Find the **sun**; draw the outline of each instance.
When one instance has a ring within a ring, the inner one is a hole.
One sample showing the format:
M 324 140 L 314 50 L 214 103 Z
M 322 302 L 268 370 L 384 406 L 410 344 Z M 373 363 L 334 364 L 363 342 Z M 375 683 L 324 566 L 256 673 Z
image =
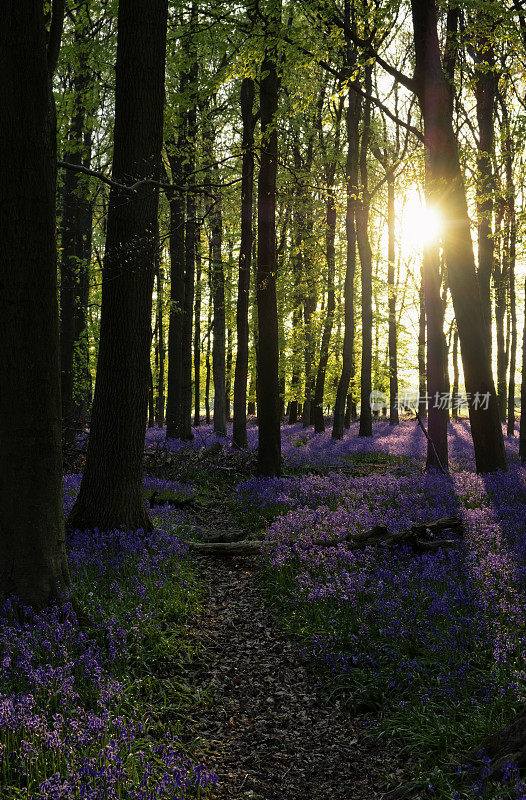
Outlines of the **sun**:
M 415 187 L 406 192 L 401 209 L 401 232 L 402 248 L 419 252 L 423 247 L 439 237 L 441 229 L 441 219 L 437 210 L 426 206 L 419 192 Z

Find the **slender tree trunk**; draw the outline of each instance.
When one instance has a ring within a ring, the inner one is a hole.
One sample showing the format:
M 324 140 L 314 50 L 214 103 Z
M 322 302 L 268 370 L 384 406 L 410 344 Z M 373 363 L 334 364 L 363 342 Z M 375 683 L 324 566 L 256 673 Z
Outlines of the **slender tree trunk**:
M 147 185 L 138 189 L 132 198 L 112 185 L 110 195 L 103 280 L 100 339 L 97 376 L 85 470 L 78 497 L 69 519 L 69 525 L 106 530 L 124 526 L 131 529 L 151 527 L 142 495 L 142 467 L 148 391 L 152 296 L 156 243 L 158 192 Z M 139 0 L 119 0 L 116 77 L 113 176 L 117 182 L 128 183 L 145 178 L 159 178 L 162 141 L 167 14 L 167 0 L 153 0 L 146 6 Z
M 233 241 L 230 237 L 228 244 L 228 260 L 225 278 L 225 308 L 226 342 L 226 359 L 225 382 L 225 408 L 226 418 L 229 422 L 232 418 L 231 411 L 232 371 L 233 355 L 233 341 L 232 318 L 231 312 L 232 304 L 232 291 L 233 267 Z
M 200 226 L 196 224 L 196 248 L 195 257 L 196 271 L 195 292 L 194 315 L 194 426 L 198 427 L 200 423 L 201 395 L 201 314 L 202 288 L 201 284 L 202 276 L 201 247 L 201 233 Z
M 394 176 L 391 172 L 387 183 L 388 193 L 388 273 L 387 277 L 388 293 L 388 341 L 389 363 L 389 390 L 390 402 L 389 421 L 390 425 L 399 425 L 398 397 L 397 337 L 396 302 L 395 271 L 395 191 Z
M 208 306 L 207 331 L 206 364 L 205 387 L 205 414 L 206 424 L 209 425 L 211 421 L 210 408 L 210 393 L 211 371 L 211 362 L 210 358 L 211 354 L 211 334 L 212 322 L 211 281 L 211 257 L 209 260 L 209 294 L 210 296 Z
M 478 275 L 490 362 L 492 350 L 492 320 L 490 284 L 493 267 L 494 250 L 492 224 L 494 184 L 492 157 L 494 149 L 494 116 L 497 82 L 495 70 L 495 58 L 493 46 L 486 35 L 481 35 L 475 49 L 475 79 L 474 83 L 477 119 L 479 132 L 477 147 L 477 180 L 476 184 L 478 227 Z M 481 13 L 481 21 L 484 27 L 488 25 Z
M 184 263 L 185 257 L 184 234 L 184 195 L 175 192 L 169 199 L 170 221 L 169 248 L 170 252 L 170 299 L 168 345 L 168 371 L 166 417 L 166 439 L 176 439 L 180 433 L 179 426 L 181 414 L 182 379 L 182 331 L 184 299 Z M 168 151 L 173 181 L 181 173 L 182 167 L 180 155 L 170 154 L 170 147 Z
M 445 377 L 447 366 L 445 355 L 443 328 L 443 305 L 440 290 L 441 279 L 440 274 L 439 243 L 436 239 L 431 241 L 424 247 L 422 275 L 425 305 L 427 354 L 427 392 L 429 397 L 428 416 L 428 432 L 426 468 L 448 470 L 447 421 L 447 404 L 450 395 L 446 392 Z M 426 204 L 432 208 L 435 202 L 426 175 Z
M 254 162 L 254 128 L 255 124 L 253 109 L 255 92 L 253 78 L 244 78 L 241 87 L 241 113 L 243 129 L 242 144 L 241 229 L 238 288 L 236 315 L 237 347 L 234 383 L 233 418 L 233 444 L 239 448 L 247 448 L 246 418 L 247 414 L 247 392 L 249 353 L 249 321 L 248 317 L 252 244 L 252 217 Z
M 157 324 L 158 346 L 158 385 L 156 415 L 156 422 L 158 427 L 163 427 L 164 423 L 164 404 L 165 400 L 164 395 L 165 351 L 165 340 L 163 316 L 164 309 L 163 296 L 163 271 L 160 262 L 160 252 L 157 256 L 156 282 L 157 284 Z
M 372 253 L 368 233 L 370 198 L 368 187 L 367 154 L 369 146 L 371 104 L 369 99 L 364 102 L 363 126 L 360 153 L 361 196 L 357 204 L 356 211 L 356 231 L 361 269 L 362 304 L 362 345 L 361 368 L 361 389 L 359 437 L 372 436 L 372 417 L 370 399 L 372 388 L 372 331 L 373 325 L 372 302 Z M 365 82 L 365 90 L 367 95 L 371 95 L 372 79 L 372 69 L 369 65 L 366 69 Z
M 226 349 L 225 332 L 225 282 L 222 255 L 222 215 L 220 198 L 216 196 L 216 202 L 211 217 L 212 273 L 211 271 L 213 310 L 213 344 L 212 351 L 214 394 L 214 412 L 213 416 L 214 432 L 220 435 L 226 435 L 226 391 L 225 368 Z
M 475 267 L 466 197 L 459 160 L 458 145 L 453 129 L 449 87 L 442 67 L 437 28 L 437 14 L 434 0 L 412 0 L 415 53 L 415 85 L 424 121 L 425 144 L 428 152 L 430 173 L 437 195 L 448 195 L 441 207 L 444 226 L 443 245 L 448 272 L 448 278 L 459 334 L 466 387 L 470 400 L 470 419 L 477 472 L 487 472 L 506 467 L 506 458 L 489 355 L 485 319 Z
M 333 181 L 334 175 L 329 173 L 327 183 L 326 224 L 326 255 L 328 272 L 327 273 L 327 303 L 326 314 L 323 329 L 314 394 L 314 424 L 316 433 L 323 432 L 325 428 L 323 405 L 326 369 L 328 360 L 330 339 L 333 327 L 335 306 L 335 244 L 336 222 L 336 208 Z
M 419 295 L 419 326 L 418 349 L 419 392 L 418 409 L 419 416 L 424 420 L 427 416 L 427 385 L 426 362 L 426 316 L 425 307 L 424 280 L 422 276 L 422 282 Z
M 332 434 L 333 439 L 342 439 L 344 427 L 349 427 L 345 419 L 346 401 L 350 384 L 352 393 L 353 387 L 351 381 L 354 375 L 354 337 L 355 333 L 354 314 L 354 284 L 356 268 L 356 242 L 355 211 L 358 177 L 359 133 L 361 102 L 359 95 L 350 88 L 346 116 L 347 142 L 346 177 L 346 266 L 344 290 L 344 332 L 342 362 L 342 370 L 337 387 Z
M 257 292 L 259 339 L 257 353 L 259 393 L 258 398 L 258 422 L 259 426 L 258 471 L 261 475 L 272 476 L 280 475 L 281 463 L 278 363 L 279 357 L 276 282 L 277 264 L 275 210 L 276 206 L 276 180 L 278 149 L 278 137 L 275 117 L 277 112 L 279 85 L 274 48 L 271 43 L 278 31 L 281 14 L 281 0 L 272 0 L 270 11 L 272 16 L 267 21 L 267 49 L 261 66 L 260 89 L 260 105 L 262 138 L 258 182 L 258 239 L 256 288 Z
M 524 290 L 524 297 L 525 305 L 522 347 L 522 372 L 521 395 L 521 410 L 520 421 L 519 444 L 519 453 L 522 463 L 526 463 L 526 281 L 525 279 Z
M 457 419 L 459 415 L 459 377 L 458 354 L 458 331 L 455 329 L 453 336 L 453 348 L 452 352 L 453 370 L 452 404 L 452 415 L 454 419 Z
M 42 607 L 67 591 L 70 583 L 65 547 L 62 490 L 59 327 L 57 297 L 57 268 L 55 230 L 56 156 L 55 114 L 50 81 L 61 37 L 55 37 L 56 53 L 46 52 L 46 32 L 42 3 L 9 4 L 3 10 L 0 38 L 0 138 L 2 145 L 0 156 L 0 441 L 2 456 L 0 464 L 0 595 L 14 594 L 24 603 Z M 53 21 L 60 34 L 63 16 Z
M 81 385 L 86 376 L 84 370 L 77 371 L 75 353 L 78 342 L 79 317 L 84 278 L 88 266 L 86 262 L 86 206 L 89 202 L 86 181 L 74 170 L 66 170 L 64 176 L 61 240 L 62 250 L 60 296 L 60 340 L 62 425 L 64 442 L 70 444 L 74 439 L 78 421 L 76 413 L 79 409 L 79 405 L 74 398 L 83 392 Z M 84 10 L 81 6 L 76 12 L 74 38 L 79 54 L 77 69 L 73 79 L 73 108 L 64 160 L 72 164 L 83 164 L 86 160 L 85 138 L 86 116 L 86 97 L 89 84 L 88 64 L 86 54 L 86 30 L 87 18 Z
M 506 245 L 505 249 L 509 290 L 509 316 L 511 324 L 511 340 L 509 346 L 509 380 L 507 404 L 507 436 L 514 436 L 515 422 L 515 384 L 517 337 L 517 321 L 515 279 L 516 243 L 517 227 L 515 209 L 515 187 L 513 177 L 513 141 L 511 136 L 508 109 L 504 98 L 501 104 L 504 127 L 503 134 L 503 152 L 505 165 L 506 185 L 505 227 Z

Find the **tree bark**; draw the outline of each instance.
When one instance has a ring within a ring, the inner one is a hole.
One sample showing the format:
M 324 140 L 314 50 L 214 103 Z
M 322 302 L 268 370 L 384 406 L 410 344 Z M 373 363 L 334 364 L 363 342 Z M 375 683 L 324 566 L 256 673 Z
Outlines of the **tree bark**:
M 388 273 L 387 277 L 388 297 L 388 346 L 389 368 L 389 396 L 390 400 L 389 421 L 390 426 L 399 424 L 398 398 L 397 333 L 396 304 L 395 269 L 395 189 L 394 176 L 391 172 L 387 181 L 388 195 Z
M 524 290 L 525 309 L 524 316 L 523 338 L 522 345 L 522 372 L 521 395 L 521 411 L 520 420 L 519 443 L 519 455 L 523 464 L 526 463 L 526 281 L 525 279 Z
M 359 437 L 365 437 L 372 436 L 372 417 L 370 399 L 372 388 L 372 341 L 373 325 L 372 302 L 372 254 L 368 233 L 370 198 L 368 185 L 367 153 L 369 148 L 370 130 L 371 100 L 366 100 L 364 104 L 363 125 L 360 153 L 360 169 L 361 195 L 356 208 L 356 231 L 361 270 L 362 306 L 362 337 L 360 414 Z M 371 95 L 372 85 L 372 67 L 368 65 L 365 72 L 364 88 L 367 95 Z
M 76 348 L 83 345 L 78 341 L 79 328 L 85 315 L 79 307 L 86 300 L 84 286 L 88 269 L 87 256 L 90 246 L 90 236 L 86 229 L 86 205 L 89 209 L 88 189 L 85 180 L 75 170 L 65 170 L 61 230 L 61 244 L 62 248 L 60 295 L 60 344 L 62 423 L 64 442 L 69 444 L 73 442 L 79 420 L 75 418 L 82 403 L 75 402 L 76 396 L 86 395 L 86 387 L 81 386 L 86 379 L 85 367 L 82 363 L 84 359 L 76 359 Z M 89 163 L 89 156 L 86 151 L 85 129 L 86 125 L 86 103 L 89 80 L 86 46 L 86 27 L 87 19 L 85 10 L 82 6 L 77 9 L 75 19 L 74 42 L 79 54 L 73 79 L 72 113 L 64 160 L 73 164 Z M 81 336 L 85 333 L 83 325 L 80 331 Z M 79 361 L 80 370 L 74 369 Z M 88 222 L 91 227 L 91 213 Z
M 471 400 L 469 409 L 477 472 L 487 472 L 506 467 L 506 457 L 489 357 L 485 321 L 475 267 L 466 197 L 459 160 L 457 141 L 453 130 L 449 88 L 442 66 L 437 29 L 437 14 L 434 0 L 411 0 L 415 50 L 415 85 L 424 121 L 424 137 L 429 159 L 430 177 L 436 185 L 433 191 L 442 197 L 441 209 L 444 227 L 442 240 L 448 272 L 448 278 L 459 334 L 466 387 Z
M 258 422 L 259 426 L 258 473 L 269 477 L 279 475 L 281 470 L 281 452 L 278 367 L 279 355 L 276 285 L 277 264 L 275 211 L 276 207 L 276 180 L 278 149 L 277 118 L 279 83 L 276 61 L 275 43 L 281 19 L 281 0 L 272 0 L 266 22 L 267 46 L 261 67 L 260 92 L 261 131 L 262 136 L 258 185 L 258 236 L 256 292 L 257 296 L 259 336 L 257 356 L 259 390 L 258 395 Z
M 0 595 L 16 595 L 25 604 L 43 606 L 66 593 L 70 584 L 65 545 L 62 493 L 59 326 L 57 296 L 57 266 L 55 232 L 56 153 L 55 115 L 46 47 L 45 22 L 41 3 L 19 4 L 12 2 L 4 9 L 0 39 L 0 137 L 2 144 L 0 155 L 0 406 L 0 443 L 2 454 L 0 469 Z
M 166 439 L 176 439 L 180 433 L 182 386 L 182 338 L 184 295 L 184 270 L 185 252 L 184 239 L 185 213 L 184 196 L 180 193 L 172 193 L 169 200 L 170 224 L 169 240 L 170 262 L 170 300 L 168 342 L 168 365 L 166 419 Z M 174 152 L 171 144 L 166 148 L 173 180 L 182 173 L 182 155 Z
M 77 500 L 68 521 L 71 526 L 106 530 L 124 526 L 131 529 L 151 528 L 142 493 L 142 466 L 148 392 L 152 296 L 156 243 L 158 193 L 149 186 L 140 187 L 132 197 L 113 186 L 110 192 L 103 280 L 100 341 L 97 376 L 85 470 Z M 153 0 L 146 6 L 139 0 L 120 0 L 119 8 L 116 74 L 113 180 L 126 184 L 142 178 L 159 179 L 163 127 L 164 83 L 167 17 L 167 0 Z
M 246 418 L 247 414 L 247 392 L 249 353 L 249 321 L 248 317 L 252 245 L 252 217 L 254 162 L 254 131 L 255 123 L 253 109 L 255 92 L 253 78 L 244 78 L 242 82 L 240 103 L 243 130 L 242 137 L 242 151 L 241 220 L 241 239 L 240 243 L 238 289 L 236 313 L 237 348 L 234 382 L 233 417 L 233 442 L 237 448 L 247 448 Z
M 214 432 L 220 435 L 226 435 L 226 387 L 225 370 L 226 348 L 225 325 L 225 282 L 222 255 L 222 222 L 221 199 L 218 194 L 215 199 L 215 204 L 211 214 L 211 235 L 212 257 L 211 274 L 213 310 L 213 341 L 212 350 L 214 397 L 214 405 L 213 418 Z
M 199 224 L 196 224 L 196 247 L 195 258 L 196 270 L 195 291 L 194 314 L 194 427 L 200 426 L 201 394 L 201 316 L 202 288 L 201 284 L 202 276 L 201 245 L 201 229 Z

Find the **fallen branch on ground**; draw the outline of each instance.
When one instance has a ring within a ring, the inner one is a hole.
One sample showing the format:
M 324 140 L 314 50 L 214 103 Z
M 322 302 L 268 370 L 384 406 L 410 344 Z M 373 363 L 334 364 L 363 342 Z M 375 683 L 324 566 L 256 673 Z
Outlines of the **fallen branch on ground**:
M 457 537 L 462 534 L 462 520 L 457 517 L 446 517 L 421 525 L 415 525 L 408 529 L 399 533 L 390 533 L 386 526 L 378 525 L 363 533 L 350 533 L 344 538 L 325 539 L 317 538 L 303 542 L 299 541 L 295 543 L 298 547 L 306 549 L 314 546 L 325 547 L 338 547 L 345 546 L 351 550 L 361 550 L 371 546 L 385 546 L 389 547 L 404 546 L 411 546 L 415 552 L 436 552 L 441 549 L 455 549 L 459 547 L 460 543 L 458 538 L 444 538 L 434 539 L 435 533 L 446 530 L 457 532 Z M 269 541 L 261 541 L 246 539 L 233 542 L 213 541 L 209 540 L 205 542 L 189 542 L 189 548 L 194 551 L 216 555 L 247 555 L 272 549 L 273 543 Z

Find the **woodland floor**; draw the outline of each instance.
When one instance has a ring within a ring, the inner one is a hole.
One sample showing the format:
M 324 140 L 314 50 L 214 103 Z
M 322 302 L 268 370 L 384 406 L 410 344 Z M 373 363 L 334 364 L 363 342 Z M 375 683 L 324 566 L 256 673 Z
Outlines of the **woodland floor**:
M 192 554 L 198 576 L 205 589 L 201 612 L 193 621 L 188 630 L 189 637 L 197 646 L 200 656 L 188 669 L 184 679 L 198 690 L 210 692 L 213 702 L 191 709 L 191 717 L 187 720 L 188 732 L 201 742 L 199 757 L 217 774 L 219 781 L 211 796 L 212 800 L 297 800 L 327 800 L 341 797 L 351 800 L 374 800 L 385 795 L 387 774 L 395 775 L 402 781 L 403 771 L 396 753 L 383 751 L 364 734 L 370 720 L 364 717 L 354 718 L 336 701 L 322 697 L 319 675 L 307 664 L 296 641 L 285 633 L 266 602 L 259 574 L 259 557 L 227 557 Z M 240 526 L 219 509 L 207 514 L 207 526 L 221 530 Z M 193 522 L 198 526 L 205 521 L 198 516 Z
M 304 664 L 294 640 L 283 633 L 272 615 L 265 607 L 253 558 L 224 558 L 198 555 L 196 559 L 199 576 L 207 587 L 203 611 L 196 619 L 190 635 L 199 644 L 202 660 L 191 667 L 185 677 L 196 686 L 209 688 L 213 693 L 213 704 L 194 711 L 188 723 L 193 734 L 204 742 L 203 760 L 218 776 L 219 784 L 212 796 L 218 800 L 249 798 L 256 800 L 294 800 L 298 798 L 315 798 L 322 800 L 341 797 L 372 800 L 383 796 L 386 774 L 396 771 L 392 756 L 380 751 L 364 738 L 364 719 L 352 720 L 337 702 L 323 701 L 317 688 L 318 677 Z

